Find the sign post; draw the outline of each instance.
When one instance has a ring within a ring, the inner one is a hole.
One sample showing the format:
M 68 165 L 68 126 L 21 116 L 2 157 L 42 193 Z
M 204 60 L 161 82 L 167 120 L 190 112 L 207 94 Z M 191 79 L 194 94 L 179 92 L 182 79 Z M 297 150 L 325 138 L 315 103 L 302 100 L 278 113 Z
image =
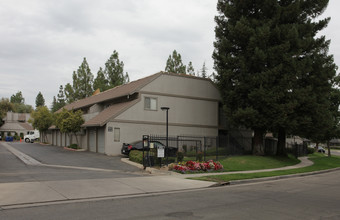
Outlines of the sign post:
M 163 146 L 158 145 L 157 150 L 157 156 L 160 160 L 160 167 L 162 164 L 162 158 L 164 158 L 165 152 L 165 147 Z
M 143 159 L 142 157 L 143 163 L 143 167 L 145 171 L 146 167 L 145 158 L 144 152 L 146 147 L 148 150 L 149 146 L 149 135 L 143 135 Z

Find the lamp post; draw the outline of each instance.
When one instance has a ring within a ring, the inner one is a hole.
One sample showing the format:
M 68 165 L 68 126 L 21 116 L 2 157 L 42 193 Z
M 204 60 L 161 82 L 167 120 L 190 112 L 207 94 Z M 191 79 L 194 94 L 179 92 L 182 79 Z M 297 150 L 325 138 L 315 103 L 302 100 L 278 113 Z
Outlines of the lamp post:
M 168 107 L 161 107 L 162 112 L 163 111 L 166 111 L 166 163 L 168 167 L 168 156 L 169 152 L 168 145 L 168 112 L 170 108 Z

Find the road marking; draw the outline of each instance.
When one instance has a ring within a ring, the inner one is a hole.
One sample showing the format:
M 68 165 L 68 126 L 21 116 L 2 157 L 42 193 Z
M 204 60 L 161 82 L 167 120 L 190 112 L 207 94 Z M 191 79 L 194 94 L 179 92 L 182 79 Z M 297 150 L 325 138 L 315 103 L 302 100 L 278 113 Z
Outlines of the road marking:
M 98 168 L 86 167 L 68 166 L 60 165 L 56 165 L 44 164 L 27 155 L 23 153 L 6 143 L 0 143 L 4 146 L 12 153 L 27 165 L 38 166 L 48 167 L 59 168 L 73 169 L 84 170 L 92 171 L 111 172 L 121 172 L 120 170 L 106 169 Z
M 7 148 L 7 150 L 8 150 L 21 160 L 26 164 L 29 165 L 38 166 L 43 164 L 33 158 L 17 150 L 8 144 L 7 143 L 3 143 L 1 144 Z

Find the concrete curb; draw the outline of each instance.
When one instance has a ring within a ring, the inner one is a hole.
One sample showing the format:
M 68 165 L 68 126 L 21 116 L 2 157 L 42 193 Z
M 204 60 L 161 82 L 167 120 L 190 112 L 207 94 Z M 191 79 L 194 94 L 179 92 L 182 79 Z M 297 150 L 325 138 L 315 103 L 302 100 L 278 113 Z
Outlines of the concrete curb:
M 161 170 L 154 168 L 150 167 L 146 167 L 145 170 L 147 172 L 151 174 L 158 175 L 183 175 L 175 172 L 165 170 Z M 143 165 L 129 160 L 129 158 L 121 158 L 121 161 L 128 164 L 139 168 L 143 170 L 144 168 L 144 166 Z
M 160 175 L 172 175 L 176 178 L 181 178 L 185 179 L 188 178 L 197 177 L 197 175 L 201 176 L 220 175 L 225 175 L 239 173 L 255 173 L 275 171 L 285 170 L 292 169 L 296 169 L 313 165 L 313 162 L 306 157 L 301 157 L 303 158 L 299 158 L 302 162 L 301 164 L 273 169 L 258 170 L 250 171 L 230 172 L 212 173 L 190 174 L 186 175 L 171 171 L 164 171 L 149 167 L 145 170 L 151 174 Z M 324 170 L 316 171 L 304 173 L 293 174 L 277 176 L 269 177 L 257 178 L 241 180 L 236 180 L 225 182 L 217 182 L 209 187 L 213 187 L 243 184 L 254 183 L 272 181 L 291 178 L 301 177 L 314 175 L 326 173 L 335 171 L 340 170 L 340 167 L 335 168 Z M 121 161 L 137 167 L 143 170 L 143 165 L 129 160 L 129 158 L 122 158 Z M 308 160 L 308 162 L 305 161 Z
M 340 167 L 336 168 L 334 168 L 325 170 L 309 172 L 305 173 L 292 174 L 279 176 L 269 177 L 259 178 L 240 180 L 235 180 L 227 182 L 218 183 L 215 185 L 213 186 L 232 185 L 244 184 L 251 183 L 264 182 L 278 180 L 292 178 L 308 176 L 322 174 L 340 170 Z

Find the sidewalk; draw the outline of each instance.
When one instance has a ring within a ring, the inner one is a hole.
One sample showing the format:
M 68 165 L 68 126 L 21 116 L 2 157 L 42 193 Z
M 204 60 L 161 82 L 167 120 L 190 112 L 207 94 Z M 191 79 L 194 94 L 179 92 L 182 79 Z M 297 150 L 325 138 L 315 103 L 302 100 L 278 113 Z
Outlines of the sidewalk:
M 88 179 L 76 180 L 46 181 L 21 182 L 9 183 L 0 183 L 0 209 L 10 209 L 22 207 L 27 207 L 48 204 L 63 203 L 67 202 L 109 199 L 119 197 L 134 196 L 151 195 L 159 193 L 178 191 L 199 189 L 214 186 L 214 182 L 201 181 L 186 179 L 188 177 L 194 177 L 206 175 L 221 175 L 227 173 L 189 174 L 184 175 L 168 171 L 162 171 L 151 168 L 146 169 L 153 175 L 146 176 L 115 178 Z M 8 144 L 2 144 L 9 150 L 29 166 L 45 166 L 54 167 L 54 165 L 48 164 L 43 164 L 15 149 Z M 275 169 L 261 170 L 261 171 L 267 171 L 291 169 L 301 167 L 308 166 L 313 163 L 305 158 L 298 158 L 302 161 L 297 165 Z M 233 173 L 241 173 L 260 172 L 257 170 L 252 171 L 232 172 L 227 172 L 228 174 Z M 94 169 L 83 167 L 68 167 L 71 169 Z M 107 172 L 107 170 L 99 169 L 95 170 L 99 172 Z

